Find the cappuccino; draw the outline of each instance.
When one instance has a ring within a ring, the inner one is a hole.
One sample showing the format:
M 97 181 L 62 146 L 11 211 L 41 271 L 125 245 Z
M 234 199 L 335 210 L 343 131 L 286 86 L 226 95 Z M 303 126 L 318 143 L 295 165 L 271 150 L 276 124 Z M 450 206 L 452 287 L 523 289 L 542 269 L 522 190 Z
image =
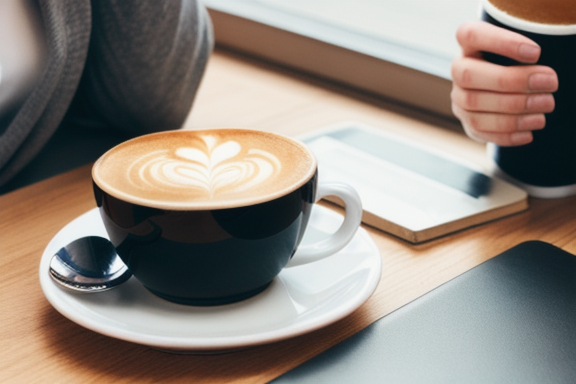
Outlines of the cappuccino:
M 205 131 L 174 131 L 142 136 L 128 141 L 110 150 L 97 161 L 93 168 L 93 179 L 100 188 L 115 197 L 140 205 L 164 209 L 217 209 L 266 202 L 300 187 L 312 177 L 316 169 L 316 160 L 309 149 L 295 140 L 261 131 L 234 129 L 220 129 Z
M 346 184 L 331 182 L 318 183 L 317 162 L 310 149 L 300 142 L 278 134 L 246 129 L 213 129 L 215 130 L 172 131 L 146 135 L 118 145 L 103 155 L 94 165 L 92 174 L 94 194 L 107 233 L 119 256 L 141 284 L 159 297 L 182 304 L 199 305 L 221 305 L 245 299 L 263 291 L 285 266 L 305 264 L 333 255 L 351 241 L 361 221 L 362 205 L 357 192 Z M 344 219 L 339 229 L 327 238 L 321 237 L 316 243 L 300 246 L 309 221 L 314 203 L 326 196 L 335 196 L 345 203 Z
M 564 25 L 576 24 L 576 2 L 573 0 L 488 0 L 491 4 L 500 10 L 512 16 L 529 21 L 543 24 Z

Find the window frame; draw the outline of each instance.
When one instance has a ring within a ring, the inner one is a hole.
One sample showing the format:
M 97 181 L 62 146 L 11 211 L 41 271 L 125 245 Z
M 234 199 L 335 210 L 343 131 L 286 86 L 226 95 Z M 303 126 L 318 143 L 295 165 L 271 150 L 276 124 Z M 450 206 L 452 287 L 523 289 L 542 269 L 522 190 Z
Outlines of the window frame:
M 402 45 L 344 29 L 300 15 L 291 14 L 256 0 L 204 0 L 214 25 L 216 44 L 221 47 L 246 54 L 285 66 L 350 87 L 448 118 L 455 119 L 451 111 L 450 98 L 452 83 L 449 71 L 451 59 L 435 53 Z

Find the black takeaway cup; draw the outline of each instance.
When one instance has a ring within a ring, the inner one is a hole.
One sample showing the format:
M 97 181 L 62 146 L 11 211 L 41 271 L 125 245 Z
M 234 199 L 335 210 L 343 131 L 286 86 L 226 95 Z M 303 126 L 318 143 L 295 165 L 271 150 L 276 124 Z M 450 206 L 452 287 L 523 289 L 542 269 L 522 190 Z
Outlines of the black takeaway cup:
M 559 89 L 554 95 L 556 105 L 554 111 L 546 115 L 546 127 L 542 130 L 534 131 L 534 141 L 526 145 L 515 147 L 505 147 L 489 144 L 488 151 L 493 160 L 495 174 L 500 176 L 523 188 L 532 196 L 544 198 L 557 198 L 576 194 L 576 2 L 572 0 L 482 0 L 482 19 L 490 23 L 524 35 L 539 44 L 542 50 L 538 63 L 553 68 L 557 73 L 559 80 Z M 489 61 L 504 65 L 518 65 L 519 63 L 497 55 L 486 53 L 485 58 Z
M 120 144 L 103 155 L 93 166 L 92 175 L 95 196 L 105 228 L 120 257 L 140 282 L 153 293 L 170 301 L 192 305 L 219 305 L 246 299 L 264 290 L 284 267 L 311 262 L 332 255 L 350 242 L 360 224 L 362 212 L 361 202 L 356 191 L 344 183 L 318 183 L 317 161 L 308 147 L 296 140 L 280 135 L 262 131 L 242 129 L 213 129 L 209 130 L 171 131 L 142 136 Z M 325 196 L 336 196 L 345 203 L 344 219 L 339 229 L 331 236 L 316 243 L 300 246 L 314 203 Z

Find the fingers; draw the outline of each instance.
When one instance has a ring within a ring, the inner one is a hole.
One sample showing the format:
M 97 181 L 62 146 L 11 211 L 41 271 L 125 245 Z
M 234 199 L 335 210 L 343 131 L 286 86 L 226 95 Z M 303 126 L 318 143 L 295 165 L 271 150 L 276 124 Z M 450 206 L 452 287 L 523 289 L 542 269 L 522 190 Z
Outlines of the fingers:
M 531 131 L 544 128 L 546 120 L 544 114 L 554 110 L 555 104 L 553 95 L 549 93 L 495 92 L 488 90 L 466 89 L 454 82 L 451 95 L 453 112 L 461 122 L 467 134 L 473 139 L 483 142 L 492 142 L 502 146 L 523 145 L 532 141 Z
M 500 28 L 485 22 L 476 21 L 462 24 L 457 30 L 456 37 L 463 51 L 463 56 L 476 57 L 480 57 L 480 52 L 485 51 L 502 55 L 524 63 L 535 63 L 538 59 L 540 55 L 540 47 L 534 42 L 528 38 L 517 33 Z
M 454 82 L 463 88 L 482 90 L 489 90 L 497 92 L 555 92 L 558 87 L 558 81 L 555 71 L 546 66 L 532 65 L 504 67 L 474 58 L 462 57 L 453 61 L 452 66 L 452 77 Z
M 470 89 L 464 89 L 455 84 L 452 89 L 451 98 L 453 103 L 462 109 L 471 112 L 482 112 L 506 114 L 550 113 L 554 110 L 555 104 L 554 97 L 548 93 L 496 93 L 487 91 Z
M 476 140 L 483 142 L 492 142 L 504 146 L 527 144 L 533 140 L 530 131 L 544 128 L 545 122 L 544 114 L 552 112 L 555 106 L 554 96 L 550 93 L 558 89 L 558 80 L 554 71 L 548 67 L 531 65 L 527 66 L 502 67 L 476 59 L 464 58 L 453 62 L 453 87 L 451 95 L 453 113 L 460 119 L 467 134 Z
M 464 54 L 452 62 L 453 87 L 451 96 L 453 113 L 461 122 L 467 134 L 474 139 L 483 142 L 491 142 L 505 146 L 526 144 L 532 141 L 532 131 L 544 128 L 546 121 L 544 114 L 554 111 L 555 104 L 553 94 L 558 88 L 558 79 L 554 70 L 546 66 L 531 64 L 539 60 L 540 48 L 528 38 L 513 32 L 482 22 L 474 22 L 461 25 L 456 36 Z M 527 64 L 507 67 L 490 63 L 482 59 L 481 51 L 496 53 Z
M 546 120 L 544 114 L 529 114 L 517 115 L 493 113 L 472 112 L 466 111 L 453 104 L 452 109 L 455 116 L 459 118 L 467 135 L 477 141 L 482 142 L 492 142 L 502 146 L 514 146 L 527 144 L 533 140 L 532 131 L 542 129 L 545 125 Z
M 483 135 L 481 139 L 474 137 L 473 133 L 467 132 L 468 136 L 476 140 L 477 141 L 494 143 L 498 145 L 507 147 L 525 145 L 531 143 L 533 140 L 533 136 L 531 132 L 518 132 L 511 134 L 487 134 Z

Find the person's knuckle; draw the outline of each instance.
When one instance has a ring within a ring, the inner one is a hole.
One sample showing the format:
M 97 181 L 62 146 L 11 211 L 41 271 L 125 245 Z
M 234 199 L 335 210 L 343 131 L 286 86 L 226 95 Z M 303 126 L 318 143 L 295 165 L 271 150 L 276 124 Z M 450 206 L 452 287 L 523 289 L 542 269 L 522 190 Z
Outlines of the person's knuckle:
M 500 107 L 503 111 L 520 112 L 526 110 L 526 101 L 525 97 L 519 96 L 512 96 L 508 97 L 503 97 L 500 103 Z
M 498 144 L 502 146 L 513 146 L 514 144 L 514 142 L 511 136 L 512 135 L 502 135 L 499 139 L 497 143 Z
M 504 132 L 508 133 L 513 132 L 517 130 L 518 122 L 518 117 L 516 116 L 510 116 L 506 115 L 508 116 L 503 116 L 500 120 L 500 125 L 499 123 L 500 131 Z
M 463 103 L 465 108 L 469 110 L 477 110 L 479 106 L 479 96 L 477 92 L 469 91 L 468 92 L 464 92 L 463 99 Z
M 471 69 L 467 68 L 461 68 L 458 72 L 458 84 L 460 84 L 462 88 L 467 88 L 472 86 L 474 77 L 473 72 Z
M 523 71 L 517 71 L 516 68 L 506 68 L 498 74 L 496 82 L 499 90 L 505 92 L 521 92 L 526 90 L 527 86 L 527 77 Z
M 502 74 L 496 77 L 496 82 L 498 90 L 507 90 L 511 87 L 510 86 L 512 83 L 509 76 L 503 75 Z
M 459 91 L 455 88 L 457 87 L 452 87 L 450 95 L 450 99 L 453 104 L 457 103 L 458 101 L 458 97 Z
M 474 44 L 478 37 L 476 32 L 471 23 L 463 23 L 458 27 L 456 35 L 458 42 L 462 45 L 467 45 Z
M 467 124 L 471 130 L 472 129 L 473 131 L 477 131 L 481 128 L 481 124 L 482 120 L 478 115 L 474 114 L 469 114 L 467 118 Z

